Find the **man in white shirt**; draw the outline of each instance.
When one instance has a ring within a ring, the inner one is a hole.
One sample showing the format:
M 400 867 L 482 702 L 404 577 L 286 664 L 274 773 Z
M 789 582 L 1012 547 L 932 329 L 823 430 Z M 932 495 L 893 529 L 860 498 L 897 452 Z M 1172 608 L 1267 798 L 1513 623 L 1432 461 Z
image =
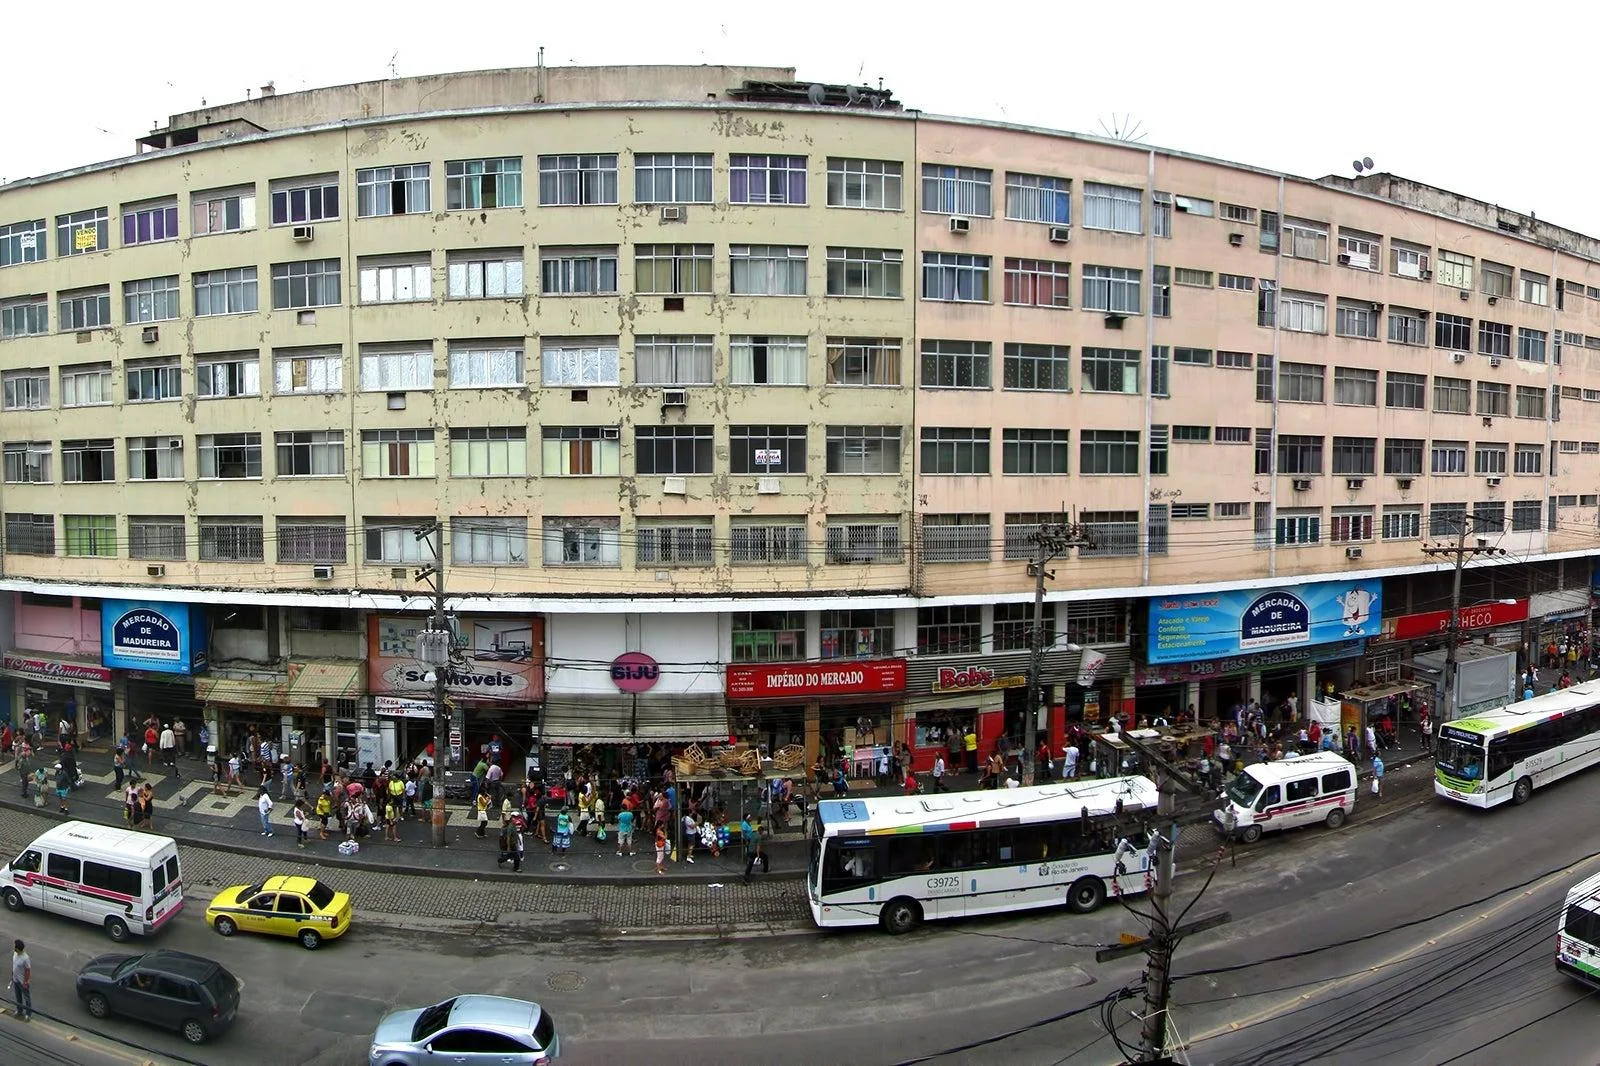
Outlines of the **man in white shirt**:
M 164 766 L 170 767 L 174 776 L 178 776 L 175 757 L 176 751 L 176 734 L 168 722 L 159 734 L 158 742 Z
M 1064 762 L 1064 777 L 1068 780 L 1073 780 L 1077 778 L 1080 755 L 1079 748 L 1075 745 L 1069 745 L 1063 750 Z
M 933 792 L 948 791 L 942 783 L 946 768 L 944 756 L 942 752 L 936 755 L 931 774 L 933 781 Z

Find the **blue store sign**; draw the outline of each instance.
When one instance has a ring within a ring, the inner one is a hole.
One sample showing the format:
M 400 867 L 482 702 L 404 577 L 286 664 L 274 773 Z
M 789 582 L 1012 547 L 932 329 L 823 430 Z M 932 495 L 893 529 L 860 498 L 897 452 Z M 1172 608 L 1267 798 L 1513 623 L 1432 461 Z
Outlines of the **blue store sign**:
M 1268 589 L 1233 590 L 1207 594 L 1149 599 L 1148 663 L 1189 662 L 1277 648 L 1323 644 L 1379 635 L 1381 624 L 1381 580 L 1348 582 L 1319 582 Z
M 187 604 L 104 600 L 102 604 L 102 661 L 105 666 L 165 673 L 190 674 L 204 668 L 206 660 L 202 611 Z

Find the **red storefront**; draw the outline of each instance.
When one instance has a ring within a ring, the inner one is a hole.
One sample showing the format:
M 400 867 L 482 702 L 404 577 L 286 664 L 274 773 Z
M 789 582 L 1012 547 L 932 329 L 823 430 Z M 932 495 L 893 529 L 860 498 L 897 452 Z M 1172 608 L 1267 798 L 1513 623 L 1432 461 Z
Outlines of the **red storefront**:
M 906 659 L 885 659 L 730 665 L 726 668 L 725 689 L 735 735 L 773 750 L 793 742 L 806 746 L 808 765 L 822 755 L 831 761 L 843 749 L 889 744 L 894 735 L 900 700 L 906 689 L 907 665 Z

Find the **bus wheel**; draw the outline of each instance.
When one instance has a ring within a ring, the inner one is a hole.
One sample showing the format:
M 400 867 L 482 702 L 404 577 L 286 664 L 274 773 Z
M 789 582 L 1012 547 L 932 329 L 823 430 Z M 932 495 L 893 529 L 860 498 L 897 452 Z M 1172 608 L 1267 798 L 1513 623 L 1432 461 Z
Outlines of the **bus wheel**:
M 914 901 L 900 897 L 886 904 L 881 914 L 881 923 L 885 931 L 893 935 L 901 935 L 914 930 L 921 921 L 922 917 L 920 909 Z
M 1106 886 L 1099 877 L 1085 877 L 1073 883 L 1069 889 L 1067 898 L 1069 909 L 1076 913 L 1086 913 L 1096 910 L 1104 903 L 1106 896 Z
M 1345 811 L 1341 808 L 1335 808 L 1330 811 L 1325 820 L 1326 826 L 1331 829 L 1336 829 L 1343 825 L 1347 817 Z
M 1524 776 L 1516 782 L 1512 795 L 1512 803 L 1519 805 L 1526 803 L 1531 796 L 1533 786 L 1530 778 Z
M 1248 844 L 1252 844 L 1258 841 L 1262 834 L 1262 828 L 1258 825 L 1253 824 L 1240 831 L 1239 836 L 1241 841 Z

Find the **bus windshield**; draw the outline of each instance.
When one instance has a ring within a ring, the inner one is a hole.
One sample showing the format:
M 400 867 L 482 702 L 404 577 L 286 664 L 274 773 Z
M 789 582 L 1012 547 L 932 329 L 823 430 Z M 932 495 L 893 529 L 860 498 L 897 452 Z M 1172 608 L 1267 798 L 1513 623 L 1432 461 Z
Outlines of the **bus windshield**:
M 1241 771 L 1227 787 L 1226 792 L 1229 799 L 1243 807 L 1251 807 L 1261 792 L 1263 787 L 1261 783 L 1249 774 Z
M 1440 737 L 1435 758 L 1437 768 L 1450 776 L 1469 781 L 1477 781 L 1483 779 L 1484 763 L 1484 749 L 1481 742 L 1474 743 L 1468 740 L 1449 737 Z

